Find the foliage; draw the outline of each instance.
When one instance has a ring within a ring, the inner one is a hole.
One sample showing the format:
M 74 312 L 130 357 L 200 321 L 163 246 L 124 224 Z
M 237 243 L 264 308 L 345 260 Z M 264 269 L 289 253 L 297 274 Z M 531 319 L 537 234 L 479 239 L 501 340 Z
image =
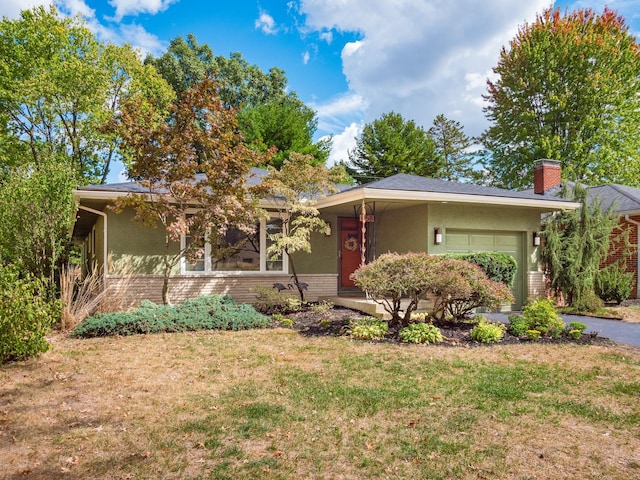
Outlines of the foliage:
M 388 331 L 388 322 L 367 318 L 363 318 L 363 319 L 351 321 L 349 325 L 349 332 L 352 337 L 361 340 L 379 340 L 384 338 Z
M 0 258 L 2 262 L 15 264 L 24 273 L 28 272 L 38 278 L 48 278 L 48 287 L 54 290 L 60 267 L 65 261 L 70 239 L 70 233 L 75 220 L 76 206 L 72 192 L 76 185 L 75 175 L 71 167 L 64 162 L 58 162 L 54 159 L 42 160 L 38 167 L 21 166 L 9 169 L 5 182 L 0 184 Z
M 496 343 L 503 339 L 506 328 L 503 324 L 491 322 L 482 316 L 479 321 L 471 331 L 471 338 L 475 341 L 483 343 Z
M 529 330 L 526 330 L 525 335 L 529 340 L 535 340 L 533 341 L 540 339 L 542 333 L 539 330 L 533 329 Z
M 432 273 L 433 280 L 431 290 L 435 296 L 432 317 L 439 319 L 451 318 L 457 320 L 467 317 L 472 311 L 479 307 L 485 307 L 489 309 L 496 309 L 503 305 L 513 303 L 515 300 L 507 285 L 489 279 L 477 265 L 461 260 L 450 258 L 440 258 L 437 264 L 437 270 Z
M 235 112 L 226 108 L 217 95 L 217 84 L 207 78 L 183 93 L 179 102 L 170 107 L 171 114 L 166 117 L 151 105 L 144 109 L 138 100 L 127 102 L 111 127 L 114 133 L 121 136 L 123 147 L 128 156 L 130 177 L 136 178 L 144 193 L 129 194 L 116 200 L 116 210 L 132 207 L 135 211 L 134 220 L 151 227 L 162 226 L 165 231 L 163 266 L 164 277 L 162 297 L 165 303 L 169 303 L 168 286 L 171 269 L 184 257 L 191 262 L 203 256 L 202 242 L 208 234 L 215 238 L 224 237 L 228 229 L 237 229 L 248 234 L 253 233 L 258 212 L 256 199 L 251 200 L 246 185 L 251 166 L 266 160 L 267 156 L 259 157 L 242 143 L 242 137 L 238 134 Z M 212 257 L 231 247 L 218 242 L 211 242 L 213 250 Z M 180 244 L 182 235 L 189 235 L 190 241 Z M 181 247 L 171 251 L 177 243 Z
M 542 261 L 549 274 L 551 288 L 558 293 L 562 293 L 568 304 L 572 306 L 587 306 L 583 300 L 589 296 L 593 296 L 596 275 L 607 256 L 613 231 L 619 222 L 612 206 L 604 213 L 597 198 L 587 203 L 587 190 L 577 184 L 569 193 L 566 184 L 563 188 L 563 196 L 572 196 L 574 200 L 581 203 L 581 209 L 557 212 L 547 219 L 542 234 L 544 241 L 542 251 Z M 615 235 L 615 242 L 625 248 L 629 248 L 628 239 L 623 232 Z
M 583 332 L 585 331 L 587 327 L 584 323 L 576 321 L 573 321 L 568 324 L 567 329 L 572 330 L 580 330 L 578 331 Z
M 400 330 L 398 334 L 401 341 L 409 343 L 415 343 L 426 344 L 443 342 L 444 338 L 439 328 L 432 324 L 428 323 L 411 323 Z
M 326 314 L 334 308 L 334 302 L 324 300 L 320 302 L 312 305 L 311 304 L 311 309 L 314 313 L 323 315 Z
M 633 284 L 633 273 L 627 272 L 625 264 L 616 263 L 600 269 L 596 273 L 594 286 L 596 295 L 606 303 L 614 303 L 618 305 L 630 296 Z
M 464 260 L 479 266 L 488 278 L 494 281 L 503 283 L 512 288 L 517 270 L 517 263 L 514 257 L 505 253 L 487 252 L 472 252 L 470 253 L 454 253 L 446 254 L 446 257 Z
M 34 356 L 49 349 L 49 344 L 45 337 L 50 328 L 60 315 L 60 302 L 48 300 L 46 283 L 30 274 L 21 275 L 19 269 L 13 265 L 4 265 L 0 262 L 0 363 L 12 360 L 20 360 Z
M 196 37 L 190 33 L 186 39 L 180 36 L 171 40 L 168 50 L 159 57 L 147 56 L 145 63 L 153 65 L 172 87 L 179 97 L 207 76 L 214 76 L 218 83 L 218 95 L 226 107 L 238 110 L 238 126 L 246 144 L 258 152 L 264 152 L 275 147 L 277 152 L 268 163 L 279 169 L 292 152 L 311 155 L 315 164 L 324 163 L 329 156 L 331 141 L 326 139 L 314 142 L 313 137 L 317 127 L 316 113 L 301 101 L 293 91 L 288 91 L 287 79 L 283 70 L 273 67 L 266 74 L 256 65 L 251 65 L 238 53 L 232 53 L 229 57 L 215 56 L 208 44 L 198 44 Z
M 512 314 L 508 316 L 509 322 L 509 326 L 508 328 L 511 334 L 518 337 L 525 335 L 529 328 L 529 324 L 527 320 L 521 315 L 516 314 Z
M 330 227 L 325 221 L 319 218 L 319 211 L 314 205 L 314 201 L 328 194 L 336 191 L 335 184 L 333 180 L 335 172 L 340 173 L 341 169 L 333 170 L 327 169 L 323 164 L 313 165 L 313 158 L 308 155 L 303 155 L 293 152 L 279 171 L 270 165 L 268 175 L 264 178 L 261 187 L 261 193 L 266 196 L 280 215 L 282 222 L 282 232 L 269 235 L 270 244 L 266 251 L 270 260 L 279 258 L 283 252 L 287 255 L 294 283 L 299 293 L 301 301 L 304 301 L 304 293 L 305 285 L 299 280 L 292 255 L 297 252 L 311 252 L 311 234 L 315 232 L 322 233 L 328 233 Z
M 382 305 L 387 312 L 391 314 L 393 322 L 409 325 L 412 313 L 417 309 L 419 300 L 432 290 L 437 265 L 439 261 L 436 257 L 421 253 L 408 253 L 404 254 L 388 253 L 382 255 L 372 262 L 358 268 L 351 276 L 357 286 L 367 293 L 373 300 Z M 401 302 L 403 298 L 409 300 L 401 317 Z
M 255 299 L 253 303 L 254 308 L 260 312 L 267 315 L 278 314 L 284 314 L 299 311 L 302 306 L 301 300 L 297 297 L 287 292 L 281 292 L 274 288 L 268 287 L 253 287 L 252 291 L 255 293 Z
M 406 325 L 410 322 L 412 314 L 417 308 L 419 300 L 431 293 L 434 297 L 434 306 L 430 314 L 433 318 L 440 319 L 448 318 L 461 319 L 478 307 L 496 308 L 503 304 L 514 302 L 513 297 L 506 285 L 488 279 L 479 267 L 463 260 L 434 256 L 423 253 L 409 253 L 405 254 L 389 253 L 380 256 L 377 260 L 361 267 L 351 276 L 357 286 L 368 293 L 373 300 L 382 305 L 386 311 L 392 315 L 392 321 Z M 402 305 L 403 300 L 408 302 L 406 306 Z M 400 314 L 404 306 L 404 315 Z
M 185 301 L 181 306 L 157 305 L 149 301 L 143 301 L 138 308 L 130 312 L 121 312 L 101 313 L 88 318 L 73 330 L 72 336 L 85 338 L 120 335 L 127 335 L 204 330 L 214 329 L 223 330 L 240 330 L 252 328 L 264 328 L 270 324 L 270 319 L 259 313 L 249 305 L 236 303 L 230 295 L 211 295 Z
M 567 335 L 571 338 L 575 340 L 580 339 L 582 335 L 582 330 L 576 329 L 572 329 L 567 332 Z
M 491 125 L 481 138 L 487 150 L 485 165 L 495 185 L 514 189 L 528 187 L 532 182 L 532 173 L 535 160 L 543 158 L 561 160 L 563 179 L 590 184 L 615 183 L 637 185 L 640 178 L 637 133 L 640 123 L 637 113 L 640 108 L 640 50 L 637 39 L 620 16 L 606 7 L 600 16 L 591 9 L 579 9 L 562 14 L 560 9 L 546 9 L 533 23 L 522 26 L 508 47 L 502 48 L 497 66 L 493 70 L 498 80 L 488 82 L 486 115 Z
M 400 173 L 414 174 L 429 177 L 439 177 L 442 166 L 435 156 L 435 143 L 427 133 L 412 120 L 405 120 L 400 114 L 389 112 L 365 126 L 353 150 L 349 151 L 349 158 L 351 165 L 348 169 L 350 174 L 360 183 L 365 183 Z
M 579 312 L 585 312 L 594 313 L 599 311 L 603 309 L 604 305 L 603 301 L 593 292 L 589 292 L 573 302 L 572 307 L 573 310 Z
M 59 161 L 67 162 L 84 182 L 104 182 L 107 176 L 111 160 L 119 151 L 118 139 L 100 128 L 120 109 L 124 100 L 136 97 L 142 102 L 153 100 L 158 105 L 166 104 L 173 95 L 168 85 L 160 78 L 152 67 L 144 67 L 132 47 L 100 43 L 80 17 L 61 17 L 54 8 L 37 7 L 22 11 L 20 18 L 13 20 L 5 18 L 0 21 L 0 130 L 7 133 L 0 145 L 0 165 L 13 165 L 28 164 L 38 166 L 45 160 L 54 157 Z
M 317 128 L 317 121 L 315 112 L 296 97 L 289 95 L 256 106 L 244 108 L 239 114 L 238 121 L 246 144 L 257 151 L 265 151 L 274 147 L 276 151 L 269 163 L 277 169 L 280 169 L 293 152 L 310 156 L 312 165 L 325 164 L 331 149 L 331 140 L 324 138 L 314 143 L 313 137 Z
M 527 325 L 527 330 L 537 330 L 543 335 L 553 338 L 559 337 L 565 329 L 565 325 L 563 321 L 556 312 L 553 302 L 548 299 L 540 299 L 528 303 L 523 309 L 523 317 Z
M 460 122 L 448 119 L 443 114 L 439 114 L 433 121 L 433 125 L 428 131 L 429 135 L 435 143 L 435 156 L 440 159 L 442 165 L 439 177 L 445 180 L 452 181 L 472 182 L 478 180 L 478 174 L 474 169 L 474 163 L 473 154 L 469 153 L 469 149 L 473 144 L 473 139 L 467 136 L 464 132 L 464 128 Z

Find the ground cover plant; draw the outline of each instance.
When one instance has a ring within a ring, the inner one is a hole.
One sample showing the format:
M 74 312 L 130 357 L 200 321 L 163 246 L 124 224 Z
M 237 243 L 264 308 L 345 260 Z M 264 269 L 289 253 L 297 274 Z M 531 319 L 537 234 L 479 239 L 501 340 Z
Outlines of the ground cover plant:
M 72 335 L 78 337 L 90 337 L 188 331 L 217 329 L 222 330 L 240 330 L 250 328 L 263 328 L 271 324 L 271 319 L 257 312 L 251 305 L 236 303 L 230 295 L 211 295 L 189 300 L 178 306 L 158 305 L 148 301 L 143 301 L 139 307 L 130 312 L 114 312 L 100 313 L 82 322 L 73 330 Z
M 515 479 L 538 478 L 571 479 L 627 479 L 640 477 L 640 350 L 621 346 L 530 343 L 473 348 L 357 341 L 345 336 L 306 336 L 290 329 L 262 329 L 239 332 L 215 331 L 82 339 L 57 334 L 49 338 L 54 348 L 37 358 L 0 366 L 0 478 L 187 479 L 247 479 L 344 478 Z

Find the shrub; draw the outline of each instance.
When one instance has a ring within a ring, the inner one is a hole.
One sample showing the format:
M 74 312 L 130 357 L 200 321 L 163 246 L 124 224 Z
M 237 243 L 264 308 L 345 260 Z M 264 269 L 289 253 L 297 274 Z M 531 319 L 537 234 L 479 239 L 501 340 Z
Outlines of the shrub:
M 540 299 L 532 302 L 526 305 L 523 310 L 523 316 L 526 322 L 527 330 L 537 330 L 543 335 L 555 338 L 559 337 L 565 329 L 565 325 L 563 321 L 557 314 L 553 302 L 547 299 Z
M 509 329 L 510 333 L 514 335 L 519 337 L 525 335 L 529 328 L 527 320 L 523 316 L 515 314 L 508 315 L 509 323 Z
M 574 339 L 578 339 L 581 338 L 582 334 L 582 331 L 578 329 L 571 329 L 573 330 L 569 330 L 567 334 L 570 338 Z
M 596 312 L 600 310 L 604 307 L 603 301 L 593 292 L 588 292 L 576 298 L 572 304 L 573 310 L 580 312 Z
M 351 321 L 349 327 L 351 336 L 357 339 L 364 340 L 374 340 L 383 339 L 387 333 L 388 329 L 388 324 L 386 322 L 373 319 L 363 318 L 363 319 Z
M 333 309 L 334 307 L 334 303 L 329 301 L 322 301 L 320 302 L 311 306 L 311 310 L 315 313 L 323 315 L 327 313 Z
M 439 328 L 429 323 L 413 323 L 401 329 L 399 333 L 399 337 L 403 342 L 414 343 L 425 343 L 425 344 L 442 342 L 444 338 Z
M 357 286 L 366 292 L 392 316 L 392 321 L 403 324 L 408 324 L 412 313 L 416 310 L 419 300 L 427 294 L 432 288 L 435 268 L 440 259 L 425 253 L 410 253 L 405 254 L 389 253 L 381 255 L 378 259 L 357 269 L 351 276 Z M 401 302 L 403 298 L 408 299 L 409 303 L 401 318 Z
M 268 326 L 271 322 L 269 318 L 259 313 L 250 305 L 236 303 L 229 295 L 211 295 L 185 301 L 181 306 L 157 305 L 149 301 L 143 301 L 138 308 L 130 312 L 121 312 L 101 313 L 87 319 L 76 327 L 71 334 L 76 337 L 92 337 L 169 332 L 191 331 L 211 329 L 228 330 L 238 330 L 252 328 L 262 328 Z
M 276 313 L 281 313 L 285 314 L 299 311 L 302 307 L 302 303 L 299 297 L 288 292 L 281 292 L 274 288 L 268 287 L 253 287 L 252 290 L 256 295 L 253 305 L 256 310 L 266 315 L 270 315 Z
M 537 340 L 540 338 L 541 334 L 541 332 L 537 330 L 533 329 L 531 330 L 527 330 L 525 333 L 526 337 L 531 340 Z
M 471 331 L 471 338 L 475 341 L 485 343 L 496 343 L 503 339 L 506 327 L 502 324 L 490 322 L 485 317 L 481 317 L 478 323 Z
M 44 281 L 34 278 L 31 274 L 21 277 L 17 267 L 10 265 L 4 266 L 0 263 L 0 363 L 12 360 L 19 360 L 31 357 L 48 350 L 49 346 L 45 336 L 54 322 L 60 318 L 61 310 L 60 302 L 47 300 L 47 285 Z
M 517 270 L 517 262 L 512 256 L 504 253 L 488 252 L 473 252 L 471 253 L 459 253 L 447 254 L 446 257 L 463 260 L 474 264 L 480 267 L 487 277 L 491 280 L 503 283 L 512 288 Z
M 569 331 L 574 330 L 579 330 L 581 333 L 585 331 L 587 327 L 585 323 L 574 321 L 569 323 L 568 327 L 567 327 Z
M 619 304 L 628 298 L 631 293 L 633 281 L 633 274 L 626 271 L 625 265 L 620 265 L 614 264 L 606 267 L 598 271 L 595 278 L 595 292 L 597 296 L 605 302 Z
M 478 266 L 465 261 L 451 258 L 440 258 L 432 274 L 431 288 L 435 296 L 434 307 L 431 316 L 438 319 L 442 319 L 448 317 L 457 320 L 467 317 L 477 307 L 486 307 L 490 309 L 495 309 L 504 304 L 509 304 L 515 301 L 513 295 L 505 284 L 488 279 Z

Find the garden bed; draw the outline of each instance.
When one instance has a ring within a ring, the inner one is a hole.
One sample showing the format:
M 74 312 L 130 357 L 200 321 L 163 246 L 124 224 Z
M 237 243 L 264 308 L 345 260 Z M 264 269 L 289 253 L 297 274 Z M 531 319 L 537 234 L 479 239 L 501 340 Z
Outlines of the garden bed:
M 362 319 L 366 316 L 358 311 L 341 307 L 335 307 L 325 312 L 319 313 L 310 308 L 306 308 L 298 312 L 291 313 L 283 316 L 293 321 L 291 328 L 306 336 L 349 336 L 349 325 L 352 320 Z M 471 322 L 434 322 L 445 338 L 439 345 L 458 347 L 483 346 L 496 344 L 488 344 L 472 341 L 470 333 L 475 324 Z M 542 337 L 535 341 L 514 336 L 507 331 L 499 344 L 539 343 L 550 344 L 562 344 L 566 343 L 579 344 L 607 344 L 611 343 L 609 339 L 597 336 L 593 337 L 589 334 L 584 334 L 578 339 L 574 339 L 564 336 L 555 339 L 546 337 Z M 383 341 L 394 342 L 400 342 L 397 329 L 390 327 L 389 332 Z M 275 326 L 285 326 L 286 322 L 282 325 L 275 321 Z

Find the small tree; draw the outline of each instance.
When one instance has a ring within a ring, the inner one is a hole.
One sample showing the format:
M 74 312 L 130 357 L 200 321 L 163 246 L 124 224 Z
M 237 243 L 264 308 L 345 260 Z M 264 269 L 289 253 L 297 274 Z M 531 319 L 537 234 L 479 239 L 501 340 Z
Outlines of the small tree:
M 126 104 L 112 128 L 120 135 L 129 160 L 129 175 L 137 180 L 146 192 L 122 197 L 116 204 L 117 211 L 132 206 L 136 213 L 134 220 L 153 227 L 160 225 L 165 229 L 162 302 L 170 303 L 168 288 L 171 272 L 183 256 L 191 261 L 203 255 L 202 240 L 212 236 L 223 236 L 230 229 L 235 228 L 247 233 L 253 232 L 258 211 L 256 201 L 249 198 L 246 182 L 251 167 L 261 160 L 255 153 L 243 145 L 241 136 L 237 132 L 235 111 L 225 107 L 217 95 L 217 83 L 206 77 L 203 81 L 183 93 L 179 102 L 171 107 L 168 115 L 134 99 Z M 191 240 L 172 252 L 172 246 L 180 242 L 182 235 L 189 235 Z M 218 242 L 211 242 L 212 248 L 219 248 Z
M 570 196 L 582 205 L 580 209 L 571 211 L 564 211 L 556 213 L 547 221 L 543 232 L 544 244 L 542 251 L 543 262 L 549 274 L 551 288 L 557 293 L 561 293 L 569 305 L 581 304 L 590 296 L 594 295 L 595 281 L 596 275 L 607 255 L 612 232 L 619 222 L 612 206 L 604 212 L 598 200 L 587 203 L 587 192 L 585 188 L 577 185 L 570 191 L 565 184 L 562 196 Z M 615 241 L 629 249 L 629 243 L 622 236 Z
M 439 114 L 433 121 L 433 125 L 428 131 L 428 133 L 435 143 L 435 150 L 436 156 L 440 159 L 442 167 L 439 177 L 445 180 L 454 181 L 472 181 L 476 180 L 478 173 L 473 170 L 475 162 L 469 149 L 473 144 L 473 139 L 465 134 L 463 126 L 460 122 L 448 119 L 443 114 Z
M 328 233 L 330 227 L 325 221 L 319 218 L 319 210 L 313 205 L 315 200 L 335 191 L 335 179 L 344 175 L 343 168 L 327 169 L 323 164 L 317 165 L 312 165 L 313 157 L 293 152 L 283 164 L 281 169 L 277 170 L 273 167 L 269 167 L 269 173 L 263 183 L 263 194 L 268 197 L 281 215 L 283 220 L 282 233 L 270 234 L 271 245 L 267 248 L 267 253 L 271 259 L 279 257 L 283 252 L 287 255 L 294 282 L 302 301 L 304 301 L 304 290 L 306 286 L 299 280 L 294 261 L 293 254 L 297 252 L 311 252 L 311 246 L 310 237 L 313 232 Z
M 404 254 L 388 253 L 382 255 L 374 261 L 359 268 L 352 274 L 352 278 L 357 286 L 366 292 L 377 303 L 382 305 L 385 310 L 392 316 L 392 322 L 402 326 L 409 325 L 412 313 L 417 309 L 419 301 L 429 293 L 435 280 L 434 275 L 439 258 L 422 253 L 408 253 Z M 402 299 L 407 299 L 408 303 L 402 315 Z

